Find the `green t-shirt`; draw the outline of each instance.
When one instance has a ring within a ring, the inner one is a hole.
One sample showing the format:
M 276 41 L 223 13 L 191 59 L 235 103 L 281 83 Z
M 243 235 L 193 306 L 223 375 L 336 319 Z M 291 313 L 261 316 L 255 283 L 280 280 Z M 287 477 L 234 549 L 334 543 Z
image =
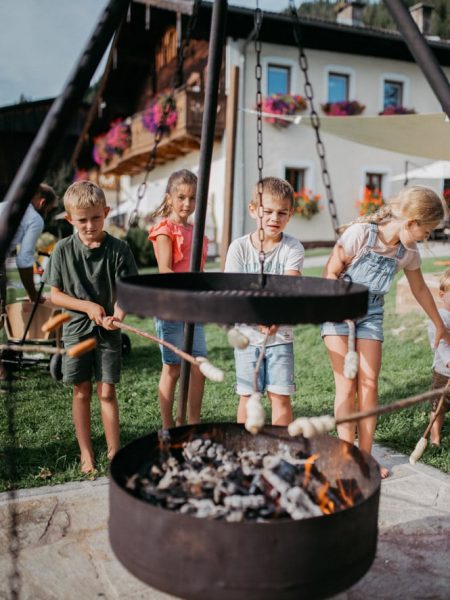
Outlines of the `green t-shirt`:
M 138 271 L 133 255 L 127 243 L 116 238 L 107 233 L 99 248 L 89 248 L 81 242 L 77 234 L 73 234 L 57 243 L 50 257 L 44 276 L 44 281 L 49 285 L 57 288 L 71 297 L 94 302 L 104 307 L 107 317 L 113 314 L 116 297 L 116 278 L 124 276 L 135 275 Z M 79 337 L 90 334 L 95 326 L 95 322 L 90 320 L 87 313 L 67 310 L 73 319 L 63 324 L 63 339 L 67 341 Z

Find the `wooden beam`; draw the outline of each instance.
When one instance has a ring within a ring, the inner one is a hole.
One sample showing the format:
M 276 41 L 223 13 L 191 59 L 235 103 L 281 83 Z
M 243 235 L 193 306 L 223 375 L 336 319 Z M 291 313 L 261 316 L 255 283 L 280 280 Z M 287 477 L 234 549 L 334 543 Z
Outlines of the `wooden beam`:
M 223 224 L 220 257 L 221 269 L 224 270 L 227 251 L 231 241 L 232 228 L 233 196 L 235 172 L 235 158 L 236 138 L 238 107 L 239 81 L 239 66 L 233 65 L 230 75 L 230 86 L 227 104 L 225 132 L 226 130 L 226 162 L 224 199 L 223 220 Z

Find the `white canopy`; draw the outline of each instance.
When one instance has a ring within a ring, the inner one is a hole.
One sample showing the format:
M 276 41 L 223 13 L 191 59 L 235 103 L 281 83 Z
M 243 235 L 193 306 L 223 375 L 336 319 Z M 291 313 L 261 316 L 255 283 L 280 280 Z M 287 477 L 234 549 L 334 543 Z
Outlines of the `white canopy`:
M 376 147 L 410 156 L 420 156 L 441 161 L 450 161 L 450 123 L 444 112 L 435 114 L 425 114 L 378 116 L 369 117 L 363 116 L 350 116 L 338 117 L 320 116 L 321 130 L 327 133 L 365 145 Z M 310 117 L 302 117 L 300 124 L 311 125 Z
M 407 173 L 390 177 L 390 181 L 401 181 L 405 179 L 405 175 L 407 175 L 408 180 L 415 179 L 438 179 L 436 180 L 450 179 L 450 161 L 437 161 L 415 169 L 408 170 Z

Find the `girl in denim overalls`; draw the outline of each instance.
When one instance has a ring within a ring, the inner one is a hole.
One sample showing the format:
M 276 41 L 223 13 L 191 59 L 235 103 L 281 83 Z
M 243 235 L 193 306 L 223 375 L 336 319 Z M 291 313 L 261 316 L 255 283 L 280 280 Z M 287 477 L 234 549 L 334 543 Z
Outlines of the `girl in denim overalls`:
M 378 378 L 381 366 L 383 331 L 384 296 L 389 290 L 396 272 L 400 269 L 404 270 L 413 294 L 436 327 L 436 342 L 442 338 L 450 342 L 450 336 L 443 323 L 431 294 L 424 281 L 420 268 L 420 256 L 416 242 L 425 240 L 444 217 L 444 203 L 432 189 L 420 186 L 414 186 L 404 190 L 376 213 L 360 218 L 350 224 L 336 244 L 324 270 L 324 276 L 331 279 L 348 278 L 369 288 L 369 303 L 367 315 L 355 321 L 356 350 L 359 360 L 359 369 L 355 379 L 347 379 L 344 375 L 344 361 L 348 346 L 349 329 L 346 323 L 323 323 L 321 331 L 333 368 L 336 389 L 335 404 L 335 417 L 339 418 L 356 410 L 368 410 L 377 406 Z M 359 448 L 370 453 L 376 425 L 376 417 L 360 420 L 357 425 L 350 423 L 338 426 L 338 437 L 353 444 L 357 432 Z M 381 467 L 382 478 L 389 475 L 388 469 Z

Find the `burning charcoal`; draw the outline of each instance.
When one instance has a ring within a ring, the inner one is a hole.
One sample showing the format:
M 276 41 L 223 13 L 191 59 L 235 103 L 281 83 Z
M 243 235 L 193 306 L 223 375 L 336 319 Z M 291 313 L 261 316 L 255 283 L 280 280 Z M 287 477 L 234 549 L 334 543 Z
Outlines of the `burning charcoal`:
M 241 522 L 244 518 L 244 511 L 240 510 L 233 510 L 226 515 L 226 521 L 231 522 Z
M 314 516 L 321 516 L 322 512 L 318 505 L 313 502 L 302 488 L 297 486 L 287 490 L 285 495 L 281 497 L 280 504 L 290 515 L 295 520 L 297 520 Z
M 224 498 L 224 505 L 226 508 L 247 510 L 248 509 L 256 509 L 261 507 L 265 505 L 266 501 L 263 495 L 244 496 L 238 495 L 235 495 Z
M 128 478 L 125 484 L 125 488 L 133 491 L 137 489 L 138 484 L 139 480 L 139 475 L 137 472 Z

